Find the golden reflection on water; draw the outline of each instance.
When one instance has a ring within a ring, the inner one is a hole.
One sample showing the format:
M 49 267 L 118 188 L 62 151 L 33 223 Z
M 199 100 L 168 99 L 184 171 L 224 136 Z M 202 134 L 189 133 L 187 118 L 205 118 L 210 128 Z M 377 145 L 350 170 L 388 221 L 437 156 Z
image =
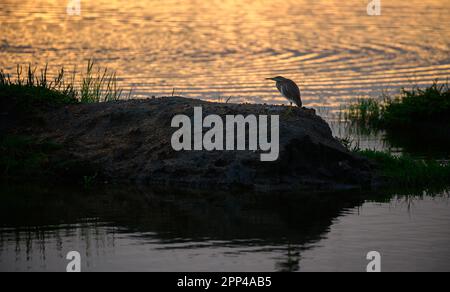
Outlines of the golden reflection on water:
M 382 16 L 371 17 L 366 14 L 366 1 L 356 0 L 343 1 L 283 0 L 217 0 L 207 1 L 191 0 L 167 1 L 145 0 L 115 0 L 81 1 L 81 16 L 70 16 L 65 13 L 68 0 L 0 0 L 0 67 L 13 72 L 17 63 L 50 64 L 54 70 L 60 65 L 80 67 L 88 58 L 95 58 L 101 64 L 117 71 L 125 87 L 133 87 L 136 96 L 170 95 L 175 87 L 176 93 L 184 96 L 214 100 L 232 96 L 234 101 L 279 103 L 284 101 L 264 78 L 276 75 L 282 75 L 296 80 L 302 86 L 304 103 L 308 106 L 339 106 L 345 99 L 370 95 L 376 96 L 383 90 L 395 90 L 413 85 L 427 85 L 437 78 L 444 80 L 450 76 L 450 1 L 422 0 L 403 1 L 399 0 L 382 1 Z

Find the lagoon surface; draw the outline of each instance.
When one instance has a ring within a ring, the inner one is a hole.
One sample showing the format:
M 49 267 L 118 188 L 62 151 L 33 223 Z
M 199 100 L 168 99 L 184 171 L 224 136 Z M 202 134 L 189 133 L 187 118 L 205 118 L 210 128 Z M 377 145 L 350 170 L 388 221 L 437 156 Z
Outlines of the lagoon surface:
M 450 211 L 448 194 L 414 196 L 343 194 L 288 195 L 214 194 L 182 194 L 165 191 L 161 193 L 145 190 L 93 190 L 87 191 L 51 190 L 3 187 L 0 196 L 0 271 L 64 271 L 68 262 L 65 258 L 69 251 L 78 251 L 82 256 L 82 271 L 366 271 L 366 254 L 372 250 L 382 253 L 382 271 L 450 271 Z
M 171 95 L 174 88 L 176 94 L 188 97 L 216 100 L 232 97 L 233 101 L 280 103 L 285 102 L 274 89 L 274 85 L 263 78 L 284 75 L 301 84 L 305 106 L 337 108 L 349 99 L 361 96 L 378 96 L 382 91 L 397 92 L 402 87 L 430 85 L 435 79 L 446 80 L 450 75 L 450 2 L 443 0 L 382 1 L 382 16 L 367 16 L 366 1 L 356 0 L 341 1 L 317 0 L 215 0 L 209 1 L 187 0 L 109 0 L 81 1 L 81 16 L 71 16 L 66 13 L 67 0 L 0 0 L 0 67 L 15 73 L 16 64 L 34 64 L 42 66 L 49 62 L 51 72 L 63 65 L 70 69 L 76 66 L 79 71 L 89 58 L 95 58 L 99 64 L 115 70 L 126 88 L 132 88 L 136 97 Z
M 197 1 L 109 0 L 81 1 L 81 16 L 71 16 L 66 13 L 67 0 L 0 0 L 0 67 L 13 74 L 17 64 L 49 65 L 52 74 L 62 65 L 80 70 L 89 58 L 95 58 L 100 65 L 115 70 L 125 88 L 133 88 L 134 97 L 142 98 L 174 94 L 215 101 L 225 101 L 278 104 L 285 102 L 265 78 L 280 74 L 300 82 L 305 106 L 315 108 L 329 122 L 336 136 L 355 139 L 361 147 L 410 153 L 416 156 L 449 160 L 450 152 L 448 146 L 386 141 L 385 133 L 360 134 L 350 125 L 341 122 L 332 114 L 351 100 L 363 96 L 379 96 L 381 92 L 398 92 L 402 87 L 425 86 L 437 79 L 444 81 L 450 76 L 450 2 L 432 0 L 382 1 L 382 16 L 369 17 L 366 12 L 366 1 L 314 1 L 310 0 L 258 1 L 247 0 Z M 382 271 L 450 271 L 450 209 L 448 192 L 440 191 L 432 195 L 419 190 L 406 193 L 352 193 L 284 195 L 279 194 L 261 195 L 234 193 L 181 194 L 167 190 L 143 190 L 110 188 L 85 190 L 0 186 L 0 271 L 65 271 L 68 262 L 65 258 L 68 251 L 80 251 L 83 271 L 365 271 L 367 252 L 377 251 L 382 254 Z

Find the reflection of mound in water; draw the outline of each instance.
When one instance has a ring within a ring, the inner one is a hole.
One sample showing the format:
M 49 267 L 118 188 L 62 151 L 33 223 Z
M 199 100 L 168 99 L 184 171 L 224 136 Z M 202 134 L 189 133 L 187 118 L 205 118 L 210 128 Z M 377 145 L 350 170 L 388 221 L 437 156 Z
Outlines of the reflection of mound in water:
M 0 206 L 0 215 L 3 225 L 15 228 L 16 246 L 28 245 L 34 241 L 42 254 L 55 247 L 54 242 L 60 242 L 57 246 L 61 251 L 65 250 L 64 241 L 60 239 L 66 234 L 76 234 L 75 229 L 79 227 L 82 231 L 77 235 L 81 241 L 93 241 L 85 243 L 99 252 L 115 247 L 116 235 L 111 231 L 129 234 L 143 242 L 156 240 L 162 244 L 168 244 L 164 249 L 189 249 L 200 244 L 202 248 L 215 247 L 217 244 L 236 248 L 252 248 L 253 252 L 279 251 L 287 257 L 278 259 L 277 270 L 298 270 L 303 245 L 319 240 L 326 233 L 332 222 L 346 208 L 351 208 L 362 204 L 362 199 L 357 195 L 350 197 L 343 194 L 279 195 L 230 194 L 226 193 L 206 194 L 183 194 L 165 191 L 157 192 L 138 190 L 107 190 L 84 193 L 70 190 L 59 191 L 15 189 L 5 191 Z M 0 250 L 8 236 L 2 231 Z M 106 226 L 117 226 L 109 231 L 102 222 L 110 222 Z M 86 218 L 98 218 L 88 222 Z

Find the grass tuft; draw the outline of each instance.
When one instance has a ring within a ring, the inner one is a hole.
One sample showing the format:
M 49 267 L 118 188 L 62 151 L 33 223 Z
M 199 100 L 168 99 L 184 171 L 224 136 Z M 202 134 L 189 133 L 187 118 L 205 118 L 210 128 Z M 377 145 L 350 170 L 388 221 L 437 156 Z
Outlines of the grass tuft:
M 421 188 L 428 188 L 427 191 L 433 192 L 434 189 L 440 189 L 450 187 L 450 166 L 449 162 L 443 162 L 433 159 L 420 159 L 407 154 L 395 155 L 389 152 L 370 150 L 362 150 L 359 145 L 349 138 L 337 138 L 349 151 L 365 158 L 374 163 L 379 175 L 386 179 L 390 186 L 410 189 Z
M 0 138 L 0 182 L 28 182 L 39 181 L 65 183 L 81 184 L 87 188 L 95 184 L 99 176 L 99 168 L 88 162 L 82 162 L 74 160 L 70 157 L 65 155 L 63 149 L 64 146 L 48 140 L 41 141 L 29 136 L 17 135 L 2 135 Z
M 0 147 L 1 151 L 0 160 L 0 170 L 3 178 L 6 178 L 14 176 L 21 176 L 25 177 L 34 175 L 39 172 L 40 173 L 47 168 L 49 161 L 49 154 L 61 148 L 60 145 L 47 141 L 39 142 L 29 137 L 21 136 L 15 136 L 8 135 L 0 137 Z
M 48 65 L 38 71 L 30 65 L 25 69 L 18 64 L 14 77 L 0 69 L 0 98 L 14 99 L 19 103 L 34 105 L 38 102 L 54 105 L 81 103 L 92 103 L 116 101 L 124 98 L 124 92 L 122 88 L 118 86 L 118 79 L 115 72 L 111 72 L 106 68 L 103 69 L 96 65 L 94 61 L 89 60 L 87 66 L 86 71 L 77 76 L 76 67 L 70 75 L 63 66 L 52 79 L 48 72 Z M 125 98 L 130 98 L 131 92 Z
M 444 163 L 434 160 L 424 160 L 416 159 L 408 155 L 404 154 L 400 156 L 395 156 L 389 153 L 371 150 L 358 150 L 357 153 L 375 163 L 378 167 L 381 175 L 388 179 L 392 185 L 399 187 L 406 187 L 410 188 L 417 187 L 427 187 L 448 186 L 450 182 L 450 166 L 448 163 Z
M 441 123 L 450 124 L 450 89 L 448 83 L 440 84 L 436 81 L 433 85 L 424 89 L 416 88 L 409 90 L 403 89 L 399 96 L 393 97 L 384 94 L 381 99 L 360 99 L 349 106 L 345 113 L 345 118 L 361 126 L 378 129 L 398 129 L 411 128 L 419 125 L 437 123 Z
M 107 68 L 96 68 L 93 61 L 89 60 L 88 62 L 86 71 L 83 75 L 81 81 L 81 88 L 79 94 L 79 99 L 81 103 L 93 103 L 115 101 L 120 100 L 123 94 L 123 89 L 117 86 L 118 82 L 117 77 L 115 72 L 110 73 Z

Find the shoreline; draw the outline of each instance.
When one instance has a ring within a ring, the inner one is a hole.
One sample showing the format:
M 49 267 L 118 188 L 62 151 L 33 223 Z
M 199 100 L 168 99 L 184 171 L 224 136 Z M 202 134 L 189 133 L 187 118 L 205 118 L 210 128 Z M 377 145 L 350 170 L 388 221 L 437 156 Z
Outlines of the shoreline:
M 40 143 L 53 143 L 57 146 L 48 153 L 47 162 L 53 177 L 70 181 L 73 178 L 82 179 L 84 184 L 90 185 L 98 181 L 102 182 L 138 185 L 180 186 L 181 188 L 206 189 L 232 189 L 236 187 L 261 191 L 289 191 L 334 190 L 370 187 L 373 183 L 374 176 L 371 164 L 366 160 L 352 153 L 333 137 L 328 124 L 311 110 L 276 106 L 214 103 L 179 97 L 167 97 L 156 99 L 119 101 L 93 104 L 79 104 L 50 108 L 36 109 L 36 113 L 21 121 L 10 112 L 6 117 L 10 124 L 20 123 L 6 131 L 33 137 Z M 194 106 L 201 106 L 206 114 L 216 114 L 222 117 L 229 114 L 244 115 L 253 114 L 280 115 L 280 158 L 274 162 L 261 163 L 257 151 L 174 151 L 170 144 L 171 137 L 175 129 L 171 127 L 171 119 L 178 114 L 184 114 L 192 119 Z

